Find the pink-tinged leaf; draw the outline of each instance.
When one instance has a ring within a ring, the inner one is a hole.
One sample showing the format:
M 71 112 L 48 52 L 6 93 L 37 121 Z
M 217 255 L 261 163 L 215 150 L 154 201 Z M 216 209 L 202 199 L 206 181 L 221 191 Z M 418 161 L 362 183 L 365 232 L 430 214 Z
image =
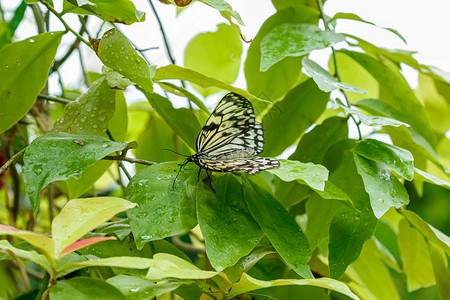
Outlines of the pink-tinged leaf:
M 0 230 L 9 231 L 20 231 L 20 230 L 12 226 L 7 225 L 3 224 L 0 224 Z
M 73 243 L 68 246 L 61 252 L 60 257 L 77 250 L 93 244 L 107 240 L 113 240 L 117 239 L 113 236 L 108 236 L 104 237 L 94 237 L 86 239 L 79 240 Z
M 43 234 L 37 233 L 30 231 L 26 231 L 15 228 L 15 227 L 3 224 L 0 224 L 0 235 L 9 235 L 16 236 L 24 240 L 35 247 L 39 249 L 48 257 L 53 257 L 54 249 L 54 241 L 49 237 Z

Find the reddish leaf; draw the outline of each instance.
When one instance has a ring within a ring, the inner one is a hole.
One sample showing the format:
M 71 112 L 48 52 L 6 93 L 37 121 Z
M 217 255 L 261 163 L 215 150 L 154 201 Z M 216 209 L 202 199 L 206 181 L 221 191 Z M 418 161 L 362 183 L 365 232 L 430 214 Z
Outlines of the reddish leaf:
M 73 243 L 68 246 L 61 252 L 60 257 L 64 256 L 64 255 L 77 250 L 93 244 L 107 240 L 113 240 L 117 239 L 113 236 L 107 236 L 103 237 L 94 237 L 86 239 L 79 240 Z

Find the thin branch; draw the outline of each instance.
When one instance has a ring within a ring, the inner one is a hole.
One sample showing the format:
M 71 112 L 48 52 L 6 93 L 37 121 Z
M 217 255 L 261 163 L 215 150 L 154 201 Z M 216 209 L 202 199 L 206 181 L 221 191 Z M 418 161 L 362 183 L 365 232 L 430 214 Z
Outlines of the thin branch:
M 330 28 L 330 24 L 328 18 L 324 12 L 323 9 L 323 5 L 321 1 L 322 0 L 316 0 L 319 10 L 320 14 L 320 18 L 323 20 L 324 24 L 325 30 L 332 31 L 334 30 Z M 331 46 L 332 52 L 332 56 L 335 72 L 334 77 L 340 82 L 342 82 L 341 78 L 339 74 L 337 60 L 335 47 Z M 356 121 L 355 116 L 354 118 L 353 114 L 349 113 L 350 118 L 352 119 L 356 126 L 358 131 L 359 139 L 360 141 L 362 138 L 362 134 L 359 126 L 360 126 L 361 122 Z M 343 94 L 345 101 L 347 107 L 351 107 L 348 97 L 346 93 L 343 89 L 339 89 L 339 91 Z
M 45 32 L 45 20 L 43 15 L 42 12 L 37 4 L 30 4 L 30 6 L 31 6 L 38 30 L 39 35 L 40 34 Z
M 0 167 L 0 174 L 4 173 L 9 167 L 10 166 L 15 163 L 19 161 L 19 160 L 25 152 L 26 148 L 23 149 L 12 156 L 4 165 Z
M 73 101 L 63 98 L 51 96 L 40 94 L 39 94 L 37 98 L 42 100 L 46 100 L 59 103 L 64 104 L 64 105 L 72 102 Z
M 119 160 L 118 164 L 120 169 L 122 169 L 122 170 L 128 179 L 129 181 L 132 178 L 128 171 L 122 162 L 122 161 Z M 109 130 L 110 129 L 106 129 L 106 133 L 110 139 L 112 141 L 116 141 Z M 120 153 L 116 151 L 116 153 L 120 158 Z M 122 156 L 124 157 L 124 153 L 125 154 L 124 152 Z M 119 171 L 119 175 L 120 177 L 120 173 Z
M 64 56 L 60 59 L 54 62 L 53 66 L 52 68 L 53 72 L 57 71 L 62 64 L 71 56 L 74 50 L 79 48 L 80 40 L 81 39 L 76 39 L 71 45 L 70 47 Z M 81 27 L 79 31 L 79 35 L 82 36 L 86 31 L 86 22 L 81 22 Z M 85 19 L 87 19 L 87 16 L 85 16 Z
M 94 50 L 91 44 L 86 40 L 79 34 L 68 25 L 62 17 L 62 14 L 58 13 L 54 8 L 54 7 L 49 4 L 46 0 L 39 0 L 41 3 L 59 19 L 66 29 L 67 30 L 73 33 L 79 40 L 85 44 L 90 48 L 93 50 Z
M 160 29 L 164 42 L 169 58 L 173 65 L 174 63 L 175 65 L 175 60 L 172 55 L 171 50 L 169 45 L 168 40 L 166 36 L 164 28 L 157 12 L 152 2 L 152 0 L 148 0 L 149 3 L 155 16 L 160 28 Z
M 101 159 L 105 160 L 124 161 L 131 163 L 136 163 L 146 165 L 151 165 L 158 164 L 158 163 L 145 160 L 132 158 L 130 157 L 126 157 L 118 155 L 119 156 L 106 156 Z
M 186 251 L 193 253 L 197 253 L 206 255 L 206 251 L 204 248 L 200 248 L 196 247 L 191 244 L 183 242 L 178 236 L 173 236 L 172 239 L 172 243 L 176 246 Z

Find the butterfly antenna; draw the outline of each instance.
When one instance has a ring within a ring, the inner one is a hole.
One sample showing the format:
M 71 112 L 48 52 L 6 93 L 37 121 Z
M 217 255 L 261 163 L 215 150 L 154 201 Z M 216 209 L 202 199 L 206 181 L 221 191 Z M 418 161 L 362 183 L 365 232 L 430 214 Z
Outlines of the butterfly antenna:
M 187 155 L 181 154 L 173 150 L 169 149 L 161 149 L 163 150 L 170 151 L 181 156 L 187 157 L 190 155 Z
M 175 183 L 181 171 L 189 161 L 186 159 L 180 166 L 180 168 L 173 182 L 173 191 L 175 188 Z

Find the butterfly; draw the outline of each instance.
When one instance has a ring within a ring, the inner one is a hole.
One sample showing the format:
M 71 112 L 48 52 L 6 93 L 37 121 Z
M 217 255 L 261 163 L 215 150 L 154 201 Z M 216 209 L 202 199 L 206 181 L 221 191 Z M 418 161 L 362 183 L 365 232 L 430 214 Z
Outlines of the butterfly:
M 240 171 L 254 175 L 260 171 L 274 168 L 280 165 L 278 160 L 271 158 L 255 156 L 263 151 L 264 141 L 264 132 L 263 125 L 255 120 L 255 114 L 251 102 L 246 98 L 235 93 L 228 93 L 221 99 L 212 113 L 206 122 L 196 140 L 196 153 L 187 157 L 186 161 L 182 164 L 180 170 L 189 162 L 194 162 L 200 167 L 199 176 L 202 169 L 206 169 L 209 178 L 208 171 L 221 172 L 231 172 Z

